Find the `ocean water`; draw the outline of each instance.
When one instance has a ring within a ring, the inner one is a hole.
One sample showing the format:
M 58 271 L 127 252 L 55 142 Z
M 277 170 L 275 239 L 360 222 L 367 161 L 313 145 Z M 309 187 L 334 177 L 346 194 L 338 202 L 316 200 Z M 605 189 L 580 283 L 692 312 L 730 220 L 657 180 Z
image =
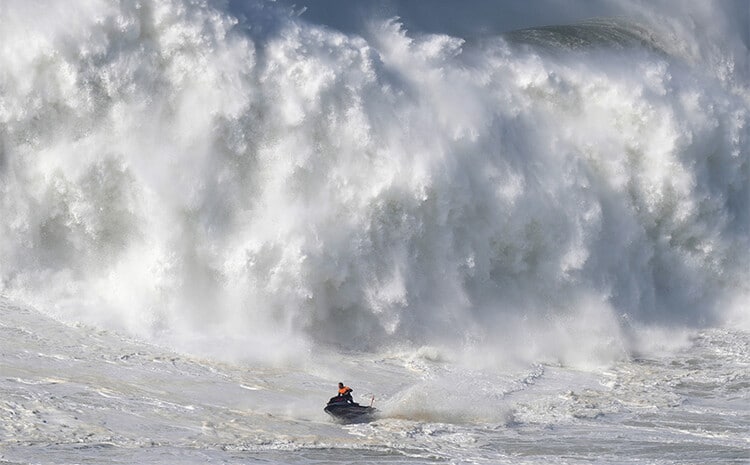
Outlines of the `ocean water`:
M 645 2 L 473 2 L 469 8 L 456 2 L 321 2 L 84 0 L 57 5 L 35 0 L 6 0 L 0 8 L 0 464 L 135 463 L 240 463 L 663 464 L 750 463 L 750 8 L 743 1 Z M 340 380 L 353 387 L 355 399 L 380 409 L 371 423 L 337 424 L 321 410 Z

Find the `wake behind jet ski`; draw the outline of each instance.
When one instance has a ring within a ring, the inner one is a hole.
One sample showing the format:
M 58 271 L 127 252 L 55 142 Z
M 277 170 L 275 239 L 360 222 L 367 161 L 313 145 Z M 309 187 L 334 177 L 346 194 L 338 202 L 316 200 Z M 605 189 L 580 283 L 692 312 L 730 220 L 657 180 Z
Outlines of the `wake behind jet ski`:
M 352 389 L 339 382 L 339 391 L 337 396 L 331 398 L 324 409 L 324 411 L 339 421 L 352 422 L 362 422 L 371 421 L 374 415 L 378 410 L 371 406 L 363 406 L 354 402 L 351 395 Z

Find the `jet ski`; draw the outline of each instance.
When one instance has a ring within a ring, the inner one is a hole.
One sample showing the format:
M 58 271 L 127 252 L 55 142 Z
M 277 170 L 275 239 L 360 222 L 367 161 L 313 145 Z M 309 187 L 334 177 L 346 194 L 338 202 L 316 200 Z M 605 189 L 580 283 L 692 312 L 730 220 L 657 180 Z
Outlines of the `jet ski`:
M 373 419 L 377 409 L 371 406 L 364 406 L 357 403 L 352 403 L 339 397 L 335 397 L 330 399 L 324 410 L 327 413 L 332 417 L 337 420 L 345 422 L 367 422 Z

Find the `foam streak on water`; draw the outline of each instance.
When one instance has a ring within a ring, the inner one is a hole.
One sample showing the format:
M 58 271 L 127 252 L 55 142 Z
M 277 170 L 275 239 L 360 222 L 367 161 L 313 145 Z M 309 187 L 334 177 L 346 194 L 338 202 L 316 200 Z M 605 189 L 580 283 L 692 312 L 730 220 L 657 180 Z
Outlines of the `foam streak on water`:
M 655 463 L 665 464 L 746 463 L 750 455 L 748 439 L 750 384 L 749 334 L 719 329 L 698 334 L 686 349 L 668 357 L 621 362 L 606 370 L 587 372 L 551 365 L 538 365 L 498 373 L 473 369 L 423 353 L 409 357 L 399 354 L 381 357 L 352 356 L 335 368 L 355 381 L 355 399 L 365 403 L 373 392 L 382 415 L 372 424 L 339 425 L 327 418 L 321 407 L 333 388 L 328 362 L 312 363 L 301 370 L 246 368 L 183 356 L 91 328 L 65 326 L 38 313 L 5 303 L 0 306 L 3 364 L 0 407 L 1 461 L 5 463 L 80 463 L 85 461 L 120 463 L 334 463 Z

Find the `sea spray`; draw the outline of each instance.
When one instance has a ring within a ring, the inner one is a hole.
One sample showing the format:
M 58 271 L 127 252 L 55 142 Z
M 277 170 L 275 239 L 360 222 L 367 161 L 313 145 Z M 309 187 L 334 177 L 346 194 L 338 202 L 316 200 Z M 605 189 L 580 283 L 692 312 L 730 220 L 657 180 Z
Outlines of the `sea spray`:
M 258 16 L 239 20 L 210 3 L 185 1 L 82 3 L 50 12 L 37 3 L 10 2 L 1 8 L 3 48 L 0 52 L 0 183 L 1 189 L 0 293 L 53 312 L 62 319 L 119 328 L 188 351 L 263 360 L 298 356 L 321 344 L 375 351 L 406 345 L 445 346 L 489 353 L 499 359 L 544 360 L 587 365 L 619 358 L 632 349 L 641 328 L 702 326 L 722 323 L 730 305 L 748 294 L 749 171 L 747 126 L 749 99 L 741 58 L 732 48 L 676 46 L 697 43 L 681 23 L 667 22 L 663 36 L 657 26 L 598 23 L 560 33 L 542 47 L 511 36 L 468 43 L 448 35 L 411 33 L 397 19 L 375 21 L 360 36 L 308 24 L 294 14 L 257 5 Z M 614 39 L 571 50 L 558 35 L 583 32 Z M 625 43 L 614 46 L 623 28 L 632 32 Z

